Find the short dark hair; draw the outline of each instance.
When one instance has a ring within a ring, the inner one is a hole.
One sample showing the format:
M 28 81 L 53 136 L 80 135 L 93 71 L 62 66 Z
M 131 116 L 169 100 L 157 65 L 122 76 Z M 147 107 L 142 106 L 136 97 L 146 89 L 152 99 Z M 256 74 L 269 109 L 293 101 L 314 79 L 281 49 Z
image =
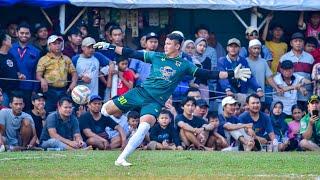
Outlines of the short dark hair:
M 318 40 L 314 37 L 309 37 L 305 38 L 305 44 L 307 44 L 307 43 L 315 45 L 316 49 L 318 46 Z
M 113 26 L 119 26 L 119 24 L 115 22 L 111 22 L 113 21 L 109 22 L 104 26 L 104 30 L 105 32 L 108 31 L 110 32 L 110 28 Z
M 183 41 L 183 37 L 180 35 L 176 33 L 173 33 L 169 34 L 165 37 L 171 40 L 172 40 L 176 41 L 181 47 L 181 45 Z
M 120 26 L 111 26 L 109 32 L 110 35 L 112 35 L 112 32 L 115 30 L 121 30 L 121 32 L 123 32 Z
M 19 93 L 13 93 L 11 97 L 10 98 L 10 103 L 12 103 L 14 98 L 18 99 L 22 99 L 23 101 L 23 96 Z
M 0 47 L 2 47 L 2 43 L 6 40 L 8 35 L 6 35 L 8 34 L 2 31 L 0 31 Z
M 123 56 L 119 56 L 115 58 L 116 60 L 116 64 L 118 64 L 122 61 L 128 61 L 128 59 Z
M 201 93 L 199 89 L 194 87 L 192 87 L 188 88 L 188 90 L 186 92 L 185 96 L 187 96 L 189 92 L 200 92 Z
M 159 116 L 162 114 L 166 114 L 171 118 L 172 117 L 172 113 L 168 110 L 166 109 L 162 109 L 159 114 Z
M 187 102 L 191 101 L 193 105 L 196 105 L 196 101 L 194 97 L 190 97 L 188 96 L 184 98 L 181 102 L 181 106 L 184 106 Z
M 31 33 L 31 27 L 27 22 L 23 22 L 21 23 L 17 26 L 17 30 L 18 32 L 21 28 L 25 28 L 30 30 Z
M 140 118 L 140 114 L 136 111 L 130 111 L 127 116 L 128 121 L 130 118 L 136 119 Z
M 72 104 L 73 102 L 71 98 L 66 96 L 61 97 L 58 101 L 58 105 L 60 106 L 64 103 L 62 102 L 66 102 L 64 101 L 68 102 Z
M 67 37 L 74 35 L 72 34 L 78 35 L 82 35 L 82 34 L 79 28 L 75 27 L 74 27 L 70 29 L 67 34 Z
M 204 24 L 200 24 L 200 25 L 196 27 L 195 32 L 196 35 L 200 30 L 204 30 L 208 31 L 209 34 L 210 32 L 210 30 L 208 26 Z
M 257 94 L 253 93 L 254 94 L 250 94 L 248 97 L 247 95 L 246 102 L 248 105 L 250 98 L 255 98 L 260 100 L 260 98 Z
M 213 112 L 208 113 L 207 118 L 208 120 L 218 118 L 218 113 L 215 111 L 211 111 Z
M 301 105 L 297 104 L 296 104 L 291 107 L 291 111 L 293 114 L 293 110 L 296 109 L 301 109 L 299 110 L 303 111 L 303 109 Z

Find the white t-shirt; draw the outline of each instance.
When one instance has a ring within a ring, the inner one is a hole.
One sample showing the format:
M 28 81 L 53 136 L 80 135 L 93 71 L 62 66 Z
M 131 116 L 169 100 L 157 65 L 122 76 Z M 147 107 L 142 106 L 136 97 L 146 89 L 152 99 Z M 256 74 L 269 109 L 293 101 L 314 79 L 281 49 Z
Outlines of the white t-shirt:
M 110 116 L 110 118 L 111 118 L 123 128 L 126 134 L 127 137 L 129 134 L 129 125 L 127 121 L 127 117 L 124 115 L 123 115 L 119 118 L 117 118 L 113 116 Z M 116 130 L 111 129 L 110 127 L 106 127 L 106 129 L 105 130 L 109 137 L 109 139 L 113 139 L 112 138 L 119 135 L 118 131 Z

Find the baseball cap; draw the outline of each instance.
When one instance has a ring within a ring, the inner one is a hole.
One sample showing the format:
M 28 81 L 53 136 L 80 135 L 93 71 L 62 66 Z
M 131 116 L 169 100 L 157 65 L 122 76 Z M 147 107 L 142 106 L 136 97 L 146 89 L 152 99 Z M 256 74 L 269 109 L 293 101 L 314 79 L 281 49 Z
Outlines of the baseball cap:
M 204 99 L 198 99 L 196 102 L 196 106 L 203 107 L 204 106 L 209 107 L 207 103 Z
M 102 98 L 98 95 L 93 95 L 90 97 L 90 101 L 88 102 L 91 102 L 95 100 L 102 100 Z
M 36 23 L 34 27 L 35 33 L 36 33 L 42 28 L 47 28 L 45 24 L 41 23 Z
M 51 43 L 56 42 L 54 41 L 59 40 L 63 42 L 64 42 L 63 38 L 59 36 L 55 35 L 51 35 L 48 39 L 47 44 L 49 45 Z
M 285 61 L 281 62 L 281 66 L 279 66 L 283 69 L 289 69 L 293 68 L 293 62 L 289 60 L 283 60 Z
M 255 30 L 258 34 L 259 32 L 257 28 L 253 26 L 249 26 L 246 30 L 245 32 L 246 34 L 250 34 L 254 32 Z
M 315 101 L 319 102 L 320 101 L 320 97 L 317 95 L 313 95 L 309 98 L 308 103 L 313 103 L 311 102 Z
M 233 97 L 229 96 L 228 96 L 223 99 L 222 100 L 222 107 L 223 107 L 228 104 L 235 104 L 237 102 Z
M 88 47 L 88 46 L 96 44 L 96 41 L 91 37 L 85 37 L 87 38 L 83 39 L 82 44 L 82 46 Z
M 31 100 L 32 98 L 32 101 L 42 98 L 46 99 L 46 98 L 43 93 L 37 93 L 33 95 L 32 94 Z
M 240 47 L 241 45 L 240 41 L 236 38 L 231 38 L 233 39 L 229 39 L 227 45 L 228 46 L 232 44 L 235 44 L 239 46 Z
M 260 46 L 261 46 L 261 42 L 259 40 L 255 39 L 251 40 L 250 40 L 249 44 L 249 48 L 253 46 L 259 45 Z
M 300 39 L 304 40 L 304 35 L 301 33 L 299 32 L 297 32 L 293 34 L 292 33 L 291 40 L 296 39 Z
M 146 37 L 146 41 L 152 38 L 158 39 L 159 38 L 157 34 L 153 32 L 151 32 L 147 34 Z

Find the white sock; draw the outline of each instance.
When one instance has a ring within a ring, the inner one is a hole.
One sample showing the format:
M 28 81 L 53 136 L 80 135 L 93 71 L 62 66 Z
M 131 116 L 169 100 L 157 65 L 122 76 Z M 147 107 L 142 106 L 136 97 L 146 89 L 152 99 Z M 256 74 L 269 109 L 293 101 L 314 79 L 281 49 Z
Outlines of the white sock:
M 106 106 L 107 108 L 107 103 L 104 103 L 101 109 L 101 114 L 108 117 L 111 116 L 107 113 Z
M 133 153 L 136 148 L 140 145 L 145 137 L 145 136 L 148 132 L 150 128 L 151 127 L 149 123 L 145 122 L 141 122 L 138 127 L 137 131 L 134 134 L 130 139 L 128 143 L 123 151 L 118 158 L 117 161 L 120 160 L 126 159 L 129 155 Z

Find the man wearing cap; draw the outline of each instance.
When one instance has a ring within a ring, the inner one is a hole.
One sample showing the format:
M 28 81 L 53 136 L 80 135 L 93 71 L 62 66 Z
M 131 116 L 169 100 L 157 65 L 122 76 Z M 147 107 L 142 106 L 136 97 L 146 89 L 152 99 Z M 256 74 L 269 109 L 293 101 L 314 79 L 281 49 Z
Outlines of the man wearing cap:
M 33 42 L 33 45 L 40 50 L 40 57 L 45 56 L 48 51 L 47 47 L 48 31 L 47 27 L 43 24 L 41 23 L 37 23 L 35 26 L 35 37 L 36 37 Z
M 48 39 L 49 52 L 39 60 L 37 67 L 36 74 L 37 78 L 41 83 L 41 88 L 46 97 L 51 97 L 47 101 L 46 107 L 46 111 L 49 113 L 56 110 L 56 104 L 59 98 L 67 92 L 71 92 L 77 84 L 78 77 L 76 70 L 69 57 L 62 54 L 62 51 L 64 42 L 62 37 L 54 35 L 51 35 Z M 69 73 L 71 75 L 72 81 L 68 88 L 67 86 L 67 78 Z
M 37 137 L 40 138 L 43 127 L 43 125 L 47 116 L 47 114 L 45 110 L 45 104 L 46 98 L 43 93 L 35 93 L 31 98 L 33 106 L 33 109 L 29 112 L 27 113 L 31 115 L 34 122 L 35 127 L 36 131 Z M 40 141 L 36 142 L 39 143 L 39 142 Z
M 252 129 L 252 123 L 248 123 L 242 124 L 239 122 L 238 118 L 234 116 L 235 112 L 235 107 L 237 102 L 233 97 L 229 96 L 225 97 L 222 101 L 223 113 L 218 116 L 219 120 L 218 133 L 223 136 L 227 138 L 227 139 L 230 145 L 231 143 L 230 135 L 243 146 L 243 150 L 247 151 L 251 151 L 254 146 L 253 138 L 249 135 L 247 134 L 246 130 L 248 129 Z
M 302 149 L 306 150 L 315 151 L 319 151 L 320 149 L 320 123 L 319 119 L 320 105 L 320 97 L 316 95 L 313 95 L 309 98 L 308 103 L 308 114 L 305 115 L 300 121 L 300 134 L 302 134 L 302 139 L 299 144 Z
M 209 120 L 206 117 L 208 113 L 208 111 L 209 105 L 208 105 L 206 100 L 202 99 L 198 99 L 200 100 L 196 100 L 196 107 L 194 111 L 193 115 L 201 118 L 207 121 Z
M 253 90 L 258 93 L 258 95 L 262 97 L 263 95 L 263 90 L 259 84 L 257 82 L 254 76 L 252 76 L 245 81 L 244 81 L 240 79 L 231 78 L 227 79 L 220 79 L 218 80 L 217 91 L 223 92 L 223 94 L 218 94 L 217 92 L 217 96 L 225 95 L 225 92 L 228 96 L 232 96 L 234 92 L 235 93 L 248 93 L 249 87 Z M 233 38 L 228 41 L 227 48 L 227 52 L 228 52 L 227 56 L 219 59 L 218 62 L 218 70 L 222 71 L 231 70 L 235 69 L 237 66 L 241 65 L 242 67 L 249 68 L 249 66 L 247 60 L 239 55 L 239 50 L 241 45 L 239 40 L 235 38 Z
M 86 37 L 82 42 L 82 52 L 74 65 L 77 71 L 78 76 L 80 80 L 79 84 L 86 85 L 91 91 L 91 96 L 94 95 L 98 95 L 99 75 L 99 67 L 100 65 L 98 60 L 94 55 L 95 50 L 92 46 L 96 43 L 94 39 L 90 37 Z
M 255 39 L 259 39 L 259 32 L 257 28 L 252 26 L 250 26 L 246 29 L 245 33 L 246 35 L 246 39 L 247 39 L 249 43 L 249 41 Z M 271 62 L 273 58 L 271 53 L 269 49 L 264 45 L 262 45 L 261 48 L 261 52 L 260 54 L 262 58 L 269 62 Z M 245 47 L 241 47 L 239 54 L 239 56 L 241 56 L 245 58 L 249 56 L 248 49 L 248 45 L 247 43 Z
M 302 33 L 298 32 L 293 34 L 292 34 L 290 43 L 292 50 L 287 53 L 283 55 L 280 59 L 280 63 L 286 60 L 292 61 L 293 65 L 293 69 L 295 73 L 309 80 L 311 79 L 312 68 L 314 61 L 313 56 L 303 50 L 304 46 L 304 36 Z M 308 93 L 304 95 L 300 93 L 298 95 L 298 102 L 304 107 L 306 107 L 308 98 L 311 94 L 312 90 L 311 85 L 307 86 L 306 87 Z
M 65 47 L 62 50 L 64 55 L 69 56 L 67 57 L 71 58 L 77 54 L 80 54 L 81 52 L 81 48 L 82 36 L 81 31 L 77 28 L 73 28 L 69 30 L 67 34 L 68 41 L 65 43 Z
M 257 39 L 252 39 L 254 40 L 250 40 L 248 49 L 249 51 L 249 56 L 245 59 L 249 62 L 248 63 L 253 75 L 256 79 L 258 83 L 261 87 L 264 92 L 265 90 L 265 80 L 267 80 L 268 84 L 279 93 L 283 93 L 282 89 L 277 86 L 274 82 L 272 73 L 266 61 L 261 56 L 260 58 L 261 46 L 261 42 Z M 265 103 L 265 99 L 263 96 L 261 100 L 261 101 Z
M 280 101 L 284 104 L 283 112 L 290 116 L 292 115 L 291 109 L 292 105 L 297 104 L 298 96 L 298 91 L 299 91 L 303 94 L 307 93 L 305 88 L 303 85 L 307 83 L 310 83 L 310 81 L 302 76 L 296 73 L 292 73 L 294 72 L 293 68 L 294 68 L 292 61 L 288 60 L 286 60 L 280 63 L 280 73 L 273 77 L 274 81 L 278 87 L 283 89 L 284 93 L 277 94 L 273 94 L 273 99 L 274 103 L 278 101 Z
M 79 119 L 80 129 L 88 145 L 92 145 L 92 147 L 102 150 L 112 149 L 120 147 L 124 148 L 126 144 L 126 136 L 125 132 L 121 126 L 109 117 L 102 115 L 100 111 L 101 111 L 102 103 L 103 102 L 101 97 L 97 95 L 90 96 L 89 104 L 88 102 L 89 111 L 81 115 Z M 109 127 L 114 130 L 118 131 L 119 135 L 111 139 L 110 139 L 105 131 L 106 127 Z

